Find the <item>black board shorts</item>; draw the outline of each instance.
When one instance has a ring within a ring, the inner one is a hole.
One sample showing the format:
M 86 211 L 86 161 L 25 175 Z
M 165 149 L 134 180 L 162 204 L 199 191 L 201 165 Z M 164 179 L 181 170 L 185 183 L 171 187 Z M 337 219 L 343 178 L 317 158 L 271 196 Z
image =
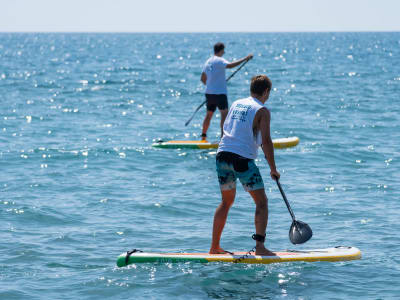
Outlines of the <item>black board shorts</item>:
M 205 94 L 207 103 L 207 111 L 211 111 L 213 112 L 216 110 L 217 106 L 219 110 L 223 110 L 228 109 L 228 102 L 227 95 L 225 94 Z

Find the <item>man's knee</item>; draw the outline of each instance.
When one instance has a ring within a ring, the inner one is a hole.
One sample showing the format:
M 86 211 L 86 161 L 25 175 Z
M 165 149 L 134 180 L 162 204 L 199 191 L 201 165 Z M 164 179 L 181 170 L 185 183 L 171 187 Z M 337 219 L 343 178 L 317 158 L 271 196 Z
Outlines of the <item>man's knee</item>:
M 257 189 L 259 190 L 250 191 L 250 193 L 253 198 L 257 208 L 264 209 L 267 207 L 268 200 L 264 189 Z
M 256 209 L 263 210 L 265 210 L 267 207 L 267 203 L 266 199 L 263 199 L 256 202 Z
M 230 208 L 233 205 L 234 201 L 233 199 L 222 199 L 221 205 L 226 208 Z
M 206 118 L 208 120 L 210 120 L 212 118 L 213 114 L 213 112 L 211 111 L 207 111 L 205 119 Z
M 221 118 L 226 118 L 227 114 L 228 114 L 228 110 L 226 109 L 222 109 L 224 110 L 220 110 Z
M 232 206 L 232 205 L 234 202 L 236 191 L 235 189 L 230 189 L 232 190 L 228 190 L 222 191 L 222 205 L 225 205 L 229 207 Z

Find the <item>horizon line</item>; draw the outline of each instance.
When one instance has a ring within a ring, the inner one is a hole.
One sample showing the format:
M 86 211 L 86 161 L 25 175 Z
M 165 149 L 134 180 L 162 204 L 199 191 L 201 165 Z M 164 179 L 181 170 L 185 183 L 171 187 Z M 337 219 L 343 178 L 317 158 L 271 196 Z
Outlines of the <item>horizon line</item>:
M 1 31 L 0 29 L 0 34 L 5 33 L 100 33 L 104 34 L 125 33 L 129 33 L 136 34 L 134 33 L 147 34 L 158 34 L 162 33 L 169 34 L 212 34 L 219 33 L 217 34 L 226 33 L 250 33 L 248 34 L 257 33 L 400 33 L 400 30 L 317 30 L 295 31 L 40 31 L 42 30 L 34 31 Z

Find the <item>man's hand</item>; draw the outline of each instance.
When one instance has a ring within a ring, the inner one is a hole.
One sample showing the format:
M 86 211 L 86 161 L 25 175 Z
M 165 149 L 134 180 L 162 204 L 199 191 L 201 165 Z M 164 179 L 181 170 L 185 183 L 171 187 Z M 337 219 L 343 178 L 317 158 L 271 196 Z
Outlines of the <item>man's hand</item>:
M 253 54 L 249 54 L 246 58 L 247 60 L 251 60 L 253 58 Z
M 206 85 L 207 79 L 207 75 L 203 72 L 202 71 L 201 78 L 200 79 L 203 84 Z
M 272 179 L 275 180 L 280 178 L 280 173 L 276 170 L 271 170 L 270 174 Z

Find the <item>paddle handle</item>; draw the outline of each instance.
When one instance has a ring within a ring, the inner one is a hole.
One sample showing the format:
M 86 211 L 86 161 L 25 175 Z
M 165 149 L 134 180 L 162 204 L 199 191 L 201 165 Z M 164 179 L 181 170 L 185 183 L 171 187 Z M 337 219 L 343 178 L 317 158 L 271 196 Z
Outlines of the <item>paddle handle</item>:
M 282 188 L 278 178 L 275 178 L 277 184 L 281 194 L 284 200 L 289 212 L 291 216 L 293 221 L 295 222 L 295 216 L 286 197 L 286 196 Z

